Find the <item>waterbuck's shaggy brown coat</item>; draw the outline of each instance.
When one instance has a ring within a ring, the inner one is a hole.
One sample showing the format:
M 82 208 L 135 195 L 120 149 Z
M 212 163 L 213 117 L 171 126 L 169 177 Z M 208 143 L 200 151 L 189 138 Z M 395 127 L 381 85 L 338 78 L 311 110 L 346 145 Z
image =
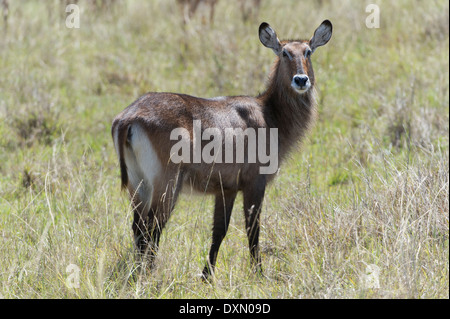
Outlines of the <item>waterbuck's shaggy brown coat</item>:
M 245 220 L 252 263 L 257 271 L 261 271 L 261 260 L 259 250 L 260 213 L 266 185 L 276 174 L 260 174 L 261 162 L 251 163 L 246 153 L 244 162 L 223 163 L 219 161 L 211 163 L 190 161 L 175 163 L 171 160 L 171 150 L 176 141 L 170 139 L 171 132 L 179 127 L 187 130 L 190 143 L 194 143 L 194 120 L 201 120 L 202 131 L 207 128 L 218 128 L 222 133 L 226 128 L 256 129 L 264 128 L 268 137 L 269 129 L 277 128 L 278 164 L 282 161 L 293 147 L 299 142 L 313 122 L 316 115 L 315 103 L 315 79 L 310 56 L 316 48 L 327 43 L 332 35 L 332 24 L 326 20 L 317 28 L 311 40 L 279 41 L 275 32 L 266 22 L 259 26 L 259 38 L 263 45 L 273 50 L 277 57 L 270 75 L 266 91 L 256 97 L 244 96 L 222 97 L 207 99 L 172 93 L 148 93 L 136 100 L 113 120 L 112 133 L 120 164 L 122 186 L 128 189 L 134 208 L 133 230 L 137 249 L 142 254 L 148 254 L 153 259 L 156 253 L 161 232 L 170 216 L 182 187 L 186 187 L 215 196 L 215 207 L 211 250 L 202 274 L 206 278 L 213 272 L 219 247 L 226 233 L 237 192 L 243 191 Z M 207 144 L 202 140 L 201 148 Z

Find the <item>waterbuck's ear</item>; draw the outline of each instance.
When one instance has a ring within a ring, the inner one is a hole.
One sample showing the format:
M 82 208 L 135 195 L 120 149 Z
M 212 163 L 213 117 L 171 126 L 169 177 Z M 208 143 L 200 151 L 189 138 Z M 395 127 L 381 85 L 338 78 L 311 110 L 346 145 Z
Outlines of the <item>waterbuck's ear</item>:
M 332 23 L 328 20 L 324 20 L 321 24 L 315 31 L 313 36 L 310 40 L 310 44 L 309 44 L 312 51 L 313 53 L 317 47 L 325 45 L 330 39 L 332 35 Z
M 281 46 L 280 42 L 277 37 L 276 33 L 271 27 L 268 23 L 264 22 L 260 25 L 259 30 L 259 38 L 261 42 L 264 46 L 272 49 L 276 55 L 279 55 L 281 51 Z

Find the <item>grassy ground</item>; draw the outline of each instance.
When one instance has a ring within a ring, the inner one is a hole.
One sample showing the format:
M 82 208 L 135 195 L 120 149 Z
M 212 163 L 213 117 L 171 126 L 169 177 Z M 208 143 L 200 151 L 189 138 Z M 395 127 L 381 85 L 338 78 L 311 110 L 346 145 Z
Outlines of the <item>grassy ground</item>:
M 183 30 L 181 16 L 175 1 L 119 1 L 106 9 L 87 9 L 81 0 L 80 29 L 65 28 L 66 9 L 58 1 L 11 1 L 8 21 L 0 23 L 0 298 L 444 298 L 449 298 L 449 9 L 447 1 L 376 1 L 380 9 L 380 28 L 370 29 L 365 26 L 367 1 L 263 1 L 258 17 L 244 21 L 234 1 L 218 1 L 213 25 L 209 24 L 203 8 Z M 163 234 L 155 270 L 130 281 L 134 267 L 130 207 L 126 193 L 120 193 L 118 165 L 109 130 L 113 117 L 141 94 L 148 91 L 173 91 L 208 97 L 262 92 L 274 55 L 258 41 L 257 32 L 260 21 L 268 21 L 282 38 L 308 38 L 323 19 L 330 19 L 335 27 L 332 40 L 312 57 L 319 89 L 319 120 L 301 149 L 284 164 L 277 179 L 267 190 L 262 216 L 261 250 L 266 278 L 257 278 L 250 270 L 241 196 L 237 200 L 228 233 L 219 253 L 214 283 L 204 285 L 198 277 L 204 264 L 211 240 L 212 198 L 182 196 Z

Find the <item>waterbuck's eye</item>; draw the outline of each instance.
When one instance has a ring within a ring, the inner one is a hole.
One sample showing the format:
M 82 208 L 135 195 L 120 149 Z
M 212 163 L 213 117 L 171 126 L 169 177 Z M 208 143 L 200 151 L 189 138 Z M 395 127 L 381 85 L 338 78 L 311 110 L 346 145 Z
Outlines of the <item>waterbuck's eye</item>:
M 288 55 L 286 51 L 284 50 L 282 51 L 283 57 L 287 57 Z
M 312 52 L 312 50 L 308 48 L 305 52 L 305 58 L 309 58 L 311 56 Z

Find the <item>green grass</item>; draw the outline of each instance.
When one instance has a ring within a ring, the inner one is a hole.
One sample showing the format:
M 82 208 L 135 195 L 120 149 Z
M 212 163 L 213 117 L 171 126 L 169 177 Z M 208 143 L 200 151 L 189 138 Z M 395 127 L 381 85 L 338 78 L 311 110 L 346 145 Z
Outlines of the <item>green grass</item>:
M 449 278 L 449 70 L 449 8 L 447 2 L 379 1 L 381 23 L 379 29 L 365 28 L 366 4 L 360 1 L 335 2 L 263 1 L 258 17 L 243 22 L 237 3 L 219 0 L 213 25 L 204 22 L 202 8 L 184 30 L 176 1 L 119 1 L 105 10 L 82 8 L 80 29 L 66 29 L 64 6 L 31 1 L 11 1 L 7 29 L 0 23 L 0 297 L 9 298 L 449 298 Z M 261 247 L 265 278 L 260 278 L 251 273 L 242 209 L 242 197 L 238 196 L 227 236 L 219 253 L 214 283 L 205 285 L 198 276 L 204 264 L 210 244 L 213 200 L 183 194 L 164 232 L 155 269 L 130 280 L 134 269 L 130 205 L 126 193 L 121 193 L 118 163 L 110 134 L 111 121 L 117 113 L 146 91 L 172 91 L 208 97 L 241 94 L 256 95 L 263 90 L 274 55 L 260 44 L 257 34 L 260 21 L 268 21 L 282 38 L 308 38 L 323 19 L 330 19 L 335 27 L 332 40 L 312 56 L 319 90 L 319 119 L 300 149 L 282 166 L 279 176 L 267 190 L 262 216 Z M 369 264 L 379 267 L 379 289 L 366 284 Z M 68 265 L 75 265 L 79 270 L 79 288 L 68 288 Z

